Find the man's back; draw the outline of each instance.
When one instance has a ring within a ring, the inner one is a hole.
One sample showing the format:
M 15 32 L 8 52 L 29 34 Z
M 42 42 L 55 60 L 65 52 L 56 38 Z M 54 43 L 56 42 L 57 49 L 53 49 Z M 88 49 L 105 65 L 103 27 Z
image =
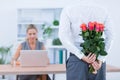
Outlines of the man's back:
M 82 22 L 97 21 L 103 23 L 104 23 L 105 19 L 107 15 L 106 11 L 102 8 L 97 6 L 87 5 L 89 6 L 85 5 L 78 5 L 74 6 L 68 7 L 68 15 L 72 23 L 77 22 L 81 22 L 82 20 Z
M 88 5 L 77 5 L 73 6 L 67 7 L 63 9 L 63 14 L 65 13 L 66 15 L 61 15 L 64 16 L 66 16 L 67 15 L 67 16 L 71 24 L 70 25 L 70 26 L 72 30 L 73 31 L 68 31 L 72 33 L 72 37 L 74 37 L 71 39 L 74 39 L 74 42 L 78 42 L 83 40 L 82 39 L 79 35 L 81 30 L 80 31 L 80 26 L 82 23 L 86 23 L 86 24 L 91 21 L 92 22 L 96 21 L 97 22 L 103 23 L 104 24 L 106 19 L 108 15 L 104 9 L 100 7 L 96 6 Z M 64 23 L 63 25 L 65 25 Z M 61 21 L 62 23 L 62 20 Z

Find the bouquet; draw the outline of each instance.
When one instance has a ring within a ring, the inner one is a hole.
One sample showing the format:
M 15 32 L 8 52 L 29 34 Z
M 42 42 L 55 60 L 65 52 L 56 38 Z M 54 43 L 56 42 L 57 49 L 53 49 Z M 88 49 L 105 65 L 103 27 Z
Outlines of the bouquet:
M 90 22 L 87 24 L 84 23 L 80 25 L 81 30 L 82 28 L 82 33 L 79 35 L 82 36 L 82 37 L 84 41 L 84 42 L 80 44 L 80 47 L 82 47 L 82 50 L 81 51 L 87 56 L 89 53 L 96 54 L 96 61 L 98 61 L 98 59 L 97 59 L 99 55 L 106 56 L 107 54 L 106 50 L 105 52 L 105 47 L 104 38 L 102 38 L 103 33 L 104 29 L 104 25 L 102 23 L 94 22 Z M 95 71 L 91 64 L 90 63 L 89 72 L 91 72 L 91 73 Z

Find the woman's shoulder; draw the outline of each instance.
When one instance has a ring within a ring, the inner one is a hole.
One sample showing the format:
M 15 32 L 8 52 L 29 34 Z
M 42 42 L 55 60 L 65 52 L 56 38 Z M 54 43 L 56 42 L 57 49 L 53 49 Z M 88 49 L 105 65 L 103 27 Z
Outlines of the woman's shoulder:
M 41 45 L 45 44 L 44 43 L 38 40 L 37 39 L 37 43 Z
M 18 44 L 17 49 L 21 50 L 22 48 L 22 44 L 20 44 L 22 43 Z
M 27 44 L 27 41 L 23 41 L 22 43 L 21 41 L 21 45 L 23 45 Z
M 37 48 L 40 49 L 44 49 L 44 43 L 40 41 L 37 41 Z

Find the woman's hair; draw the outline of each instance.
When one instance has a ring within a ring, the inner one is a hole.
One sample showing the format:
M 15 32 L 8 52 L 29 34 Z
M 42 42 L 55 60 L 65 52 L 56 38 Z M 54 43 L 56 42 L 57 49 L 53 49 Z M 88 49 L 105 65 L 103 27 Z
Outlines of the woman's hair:
M 34 29 L 38 32 L 38 31 L 34 24 L 29 24 L 26 30 L 27 33 L 29 31 L 27 30 Z

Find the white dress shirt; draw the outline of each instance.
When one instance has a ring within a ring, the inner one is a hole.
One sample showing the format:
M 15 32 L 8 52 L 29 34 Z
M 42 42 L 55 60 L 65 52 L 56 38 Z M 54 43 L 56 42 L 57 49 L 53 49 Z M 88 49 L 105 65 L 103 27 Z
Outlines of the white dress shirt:
M 60 21 L 59 32 L 59 37 L 64 47 L 70 52 L 74 54 L 80 59 L 84 56 L 84 55 L 81 51 L 80 43 L 83 42 L 82 36 L 79 36 L 79 35 L 81 31 L 80 26 L 83 22 L 84 23 L 88 24 L 88 22 L 93 21 L 99 22 L 104 24 L 105 26 L 105 28 L 103 36 L 105 39 L 105 49 L 108 53 L 108 49 L 109 50 L 112 38 L 111 25 L 112 27 L 108 14 L 105 9 L 102 8 L 97 6 L 92 6 L 88 5 L 90 6 L 81 5 L 77 5 L 75 6 L 70 6 L 63 9 L 61 15 Z M 100 60 L 104 62 L 106 57 L 107 56 L 103 56 L 99 55 L 98 58 L 98 60 Z

